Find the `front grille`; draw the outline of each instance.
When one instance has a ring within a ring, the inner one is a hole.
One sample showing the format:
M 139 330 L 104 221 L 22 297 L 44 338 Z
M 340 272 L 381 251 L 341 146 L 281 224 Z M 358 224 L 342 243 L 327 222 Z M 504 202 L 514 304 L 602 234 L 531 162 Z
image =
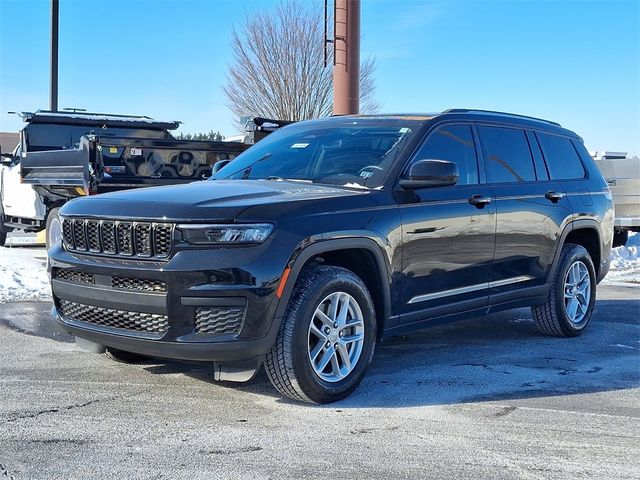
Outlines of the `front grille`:
M 94 284 L 95 282 L 93 274 L 71 270 L 65 269 L 53 269 L 53 278 L 67 281 L 75 283 L 88 284 Z
M 90 219 L 64 218 L 62 224 L 62 232 L 65 248 L 70 251 L 85 252 L 100 254 L 145 258 L 164 259 L 168 258 L 172 250 L 173 225 L 164 223 L 114 221 Z
M 196 326 L 195 330 L 199 334 L 209 335 L 238 334 L 244 317 L 244 307 L 198 307 L 196 310 Z
M 82 304 L 61 299 L 59 300 L 62 313 L 71 320 L 78 321 L 100 326 L 114 328 L 134 332 L 160 334 L 165 333 L 168 329 L 168 320 L 167 315 L 127 311 L 94 306 Z
M 150 292 L 167 292 L 166 284 L 162 281 L 138 279 L 123 277 L 112 277 L 111 282 L 112 288 L 126 290 L 134 290 Z

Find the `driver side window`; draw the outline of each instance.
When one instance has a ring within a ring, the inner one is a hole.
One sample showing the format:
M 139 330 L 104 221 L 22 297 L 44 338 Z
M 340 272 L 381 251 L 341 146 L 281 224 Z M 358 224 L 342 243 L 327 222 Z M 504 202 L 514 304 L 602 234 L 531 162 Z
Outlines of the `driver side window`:
M 433 159 L 450 161 L 456 163 L 459 173 L 458 185 L 478 184 L 478 169 L 475 145 L 471 128 L 469 125 L 447 125 L 439 128 L 428 137 L 414 157 L 415 161 L 420 160 Z

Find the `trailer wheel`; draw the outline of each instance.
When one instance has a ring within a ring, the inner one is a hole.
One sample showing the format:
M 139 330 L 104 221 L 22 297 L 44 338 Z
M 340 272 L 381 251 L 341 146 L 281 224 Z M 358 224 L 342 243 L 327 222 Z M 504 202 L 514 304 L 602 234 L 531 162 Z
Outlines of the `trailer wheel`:
M 61 221 L 59 215 L 59 208 L 53 208 L 49 213 L 47 217 L 46 224 L 46 233 L 45 237 L 46 249 L 48 250 L 61 238 L 62 234 L 62 228 Z
M 611 245 L 615 248 L 616 247 L 623 246 L 627 243 L 629 232 L 627 229 L 620 230 L 615 229 L 613 239 L 613 244 Z

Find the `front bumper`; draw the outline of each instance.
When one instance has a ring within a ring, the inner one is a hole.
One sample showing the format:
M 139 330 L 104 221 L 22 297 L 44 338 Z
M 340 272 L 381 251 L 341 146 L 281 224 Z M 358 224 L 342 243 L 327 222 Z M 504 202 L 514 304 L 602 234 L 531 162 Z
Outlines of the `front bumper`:
M 278 300 L 275 293 L 290 252 L 275 241 L 254 247 L 244 248 L 181 250 L 165 262 L 100 257 L 66 252 L 59 244 L 50 251 L 50 271 L 54 302 L 53 314 L 64 330 L 75 336 L 104 346 L 154 357 L 194 361 L 239 362 L 263 356 L 271 349 L 278 331 L 279 319 L 274 317 Z

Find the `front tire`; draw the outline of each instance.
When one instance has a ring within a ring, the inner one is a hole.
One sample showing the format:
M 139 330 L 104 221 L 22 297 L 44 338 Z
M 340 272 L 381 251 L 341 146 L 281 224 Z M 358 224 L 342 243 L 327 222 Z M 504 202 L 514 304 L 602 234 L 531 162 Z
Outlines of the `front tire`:
M 343 399 L 355 390 L 362 380 L 373 357 L 376 339 L 376 319 L 372 299 L 363 281 L 350 270 L 332 266 L 312 266 L 304 269 L 297 281 L 286 311 L 275 343 L 265 361 L 268 377 L 279 392 L 293 399 L 313 403 L 329 403 Z
M 595 304 L 596 296 L 596 275 L 592 260 L 586 249 L 580 245 L 566 244 L 562 248 L 547 301 L 542 305 L 532 307 L 533 317 L 540 331 L 546 335 L 564 337 L 570 337 L 582 334 L 590 322 Z

